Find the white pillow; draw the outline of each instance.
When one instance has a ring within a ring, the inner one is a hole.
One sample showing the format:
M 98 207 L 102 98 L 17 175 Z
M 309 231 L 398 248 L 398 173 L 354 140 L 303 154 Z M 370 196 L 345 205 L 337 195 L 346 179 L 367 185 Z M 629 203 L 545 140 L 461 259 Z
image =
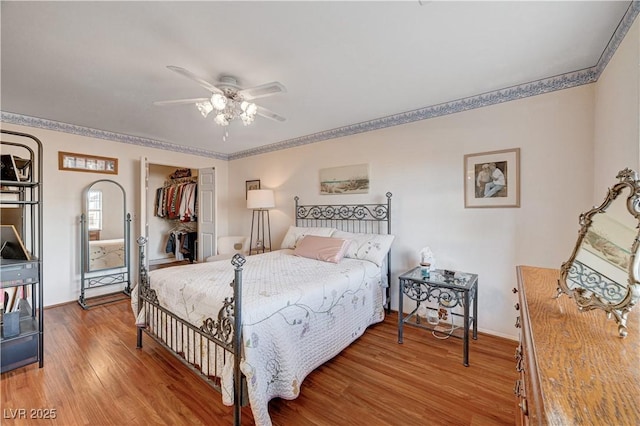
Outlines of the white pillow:
M 352 241 L 351 242 L 346 252 L 344 257 L 370 261 L 374 263 L 378 266 L 381 266 L 385 257 L 389 251 L 395 236 L 388 234 L 375 234 L 353 233 L 337 230 L 330 236 L 333 238 L 339 238 Z
M 294 255 L 327 262 L 339 263 L 350 243 L 350 242 L 346 240 L 328 237 L 324 237 L 311 235 L 308 235 L 301 239 L 300 239 L 294 252 Z
M 291 225 L 288 230 L 282 242 L 281 247 L 283 249 L 295 249 L 298 242 L 302 238 L 307 235 L 330 237 L 337 230 L 334 228 L 312 227 L 298 227 Z

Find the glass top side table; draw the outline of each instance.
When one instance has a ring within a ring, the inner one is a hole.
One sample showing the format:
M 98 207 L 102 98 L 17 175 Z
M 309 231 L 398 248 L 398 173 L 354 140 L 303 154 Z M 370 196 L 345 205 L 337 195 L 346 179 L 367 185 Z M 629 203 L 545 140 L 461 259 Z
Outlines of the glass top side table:
M 403 342 L 403 328 L 405 324 L 433 331 L 435 328 L 427 324 L 423 324 L 417 314 L 421 302 L 435 302 L 439 305 L 447 308 L 462 307 L 463 314 L 451 312 L 451 316 L 463 317 L 462 335 L 451 333 L 452 337 L 461 338 L 463 342 L 463 365 L 469 366 L 469 333 L 471 329 L 473 339 L 477 341 L 477 296 L 478 276 L 474 274 L 456 271 L 451 271 L 454 275 L 449 275 L 442 270 L 431 271 L 428 276 L 423 276 L 421 267 L 417 267 L 399 276 L 398 340 L 399 345 Z M 408 314 L 404 315 L 403 304 L 404 295 L 415 302 L 415 308 Z

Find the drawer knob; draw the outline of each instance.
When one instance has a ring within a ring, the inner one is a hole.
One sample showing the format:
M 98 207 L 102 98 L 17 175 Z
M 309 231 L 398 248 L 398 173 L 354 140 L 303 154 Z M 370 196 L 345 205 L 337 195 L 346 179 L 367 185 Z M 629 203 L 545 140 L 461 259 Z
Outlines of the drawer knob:
M 525 399 L 523 399 L 518 405 L 525 416 L 526 415 L 528 414 L 527 409 L 527 404 Z
M 515 310 L 518 311 L 519 311 L 520 307 L 519 303 L 516 303 L 514 306 Z
M 519 315 L 516 319 L 515 328 L 521 328 L 520 321 L 520 317 Z
M 521 372 L 523 371 L 522 365 L 523 361 L 521 348 L 520 346 L 516 348 L 515 356 L 516 362 L 516 371 Z
M 518 292 L 517 288 L 514 287 L 512 290 L 512 291 L 514 294 Z
M 516 380 L 513 391 L 514 395 L 519 396 L 517 397 L 521 396 L 522 382 L 521 380 Z

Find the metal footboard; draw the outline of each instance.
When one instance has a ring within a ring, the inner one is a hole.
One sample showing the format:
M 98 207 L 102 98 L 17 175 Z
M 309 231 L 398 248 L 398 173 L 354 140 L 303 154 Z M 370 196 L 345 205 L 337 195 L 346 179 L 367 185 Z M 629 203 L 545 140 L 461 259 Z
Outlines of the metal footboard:
M 144 312 L 144 326 L 137 326 L 137 348 L 142 348 L 142 336 L 143 332 L 159 343 L 191 370 L 201 377 L 218 392 L 222 392 L 221 374 L 223 366 L 232 358 L 234 363 L 234 425 L 240 425 L 241 413 L 241 406 L 246 405 L 248 399 L 245 380 L 240 370 L 241 350 L 241 333 L 234 332 L 241 329 L 241 309 L 242 267 L 246 261 L 242 255 L 237 254 L 230 260 L 235 270 L 234 280 L 230 284 L 233 288 L 234 297 L 226 298 L 216 318 L 207 318 L 200 327 L 191 324 L 160 305 L 155 290 L 151 289 L 147 270 L 145 264 L 145 246 L 148 239 L 141 237 L 137 240 L 139 251 L 138 313 Z
M 145 252 L 146 238 L 141 237 L 137 239 L 139 250 L 138 312 L 145 311 L 145 325 L 137 328 L 137 347 L 142 348 L 142 332 L 146 333 L 177 357 L 182 362 L 218 391 L 222 392 L 222 383 L 220 377 L 220 369 L 233 356 L 234 392 L 234 425 L 240 425 L 241 407 L 248 402 L 246 382 L 240 370 L 240 362 L 242 354 L 241 333 L 235 330 L 241 330 L 241 310 L 242 268 L 246 260 L 242 255 L 237 254 L 232 258 L 231 263 L 235 269 L 235 277 L 231 285 L 233 289 L 233 297 L 226 299 L 216 318 L 209 318 L 199 327 L 187 322 L 160 305 L 155 291 L 151 289 L 147 270 L 145 264 Z M 392 195 L 389 191 L 386 195 L 386 202 L 365 204 L 301 205 L 295 196 L 296 226 L 321 227 L 332 227 L 345 231 L 359 233 L 391 234 L 391 199 Z M 390 285 L 390 252 L 385 265 L 387 282 Z M 386 310 L 390 311 L 390 296 L 388 286 L 386 292 Z

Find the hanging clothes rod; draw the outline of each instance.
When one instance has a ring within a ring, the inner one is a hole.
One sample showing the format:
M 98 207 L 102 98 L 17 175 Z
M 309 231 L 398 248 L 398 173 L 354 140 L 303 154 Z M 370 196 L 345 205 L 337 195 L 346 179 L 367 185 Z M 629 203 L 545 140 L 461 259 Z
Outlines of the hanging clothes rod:
M 195 176 L 189 176 L 191 177 L 187 177 L 172 179 L 165 180 L 164 185 L 164 186 L 168 186 L 177 184 L 188 183 L 197 183 L 199 177 Z

